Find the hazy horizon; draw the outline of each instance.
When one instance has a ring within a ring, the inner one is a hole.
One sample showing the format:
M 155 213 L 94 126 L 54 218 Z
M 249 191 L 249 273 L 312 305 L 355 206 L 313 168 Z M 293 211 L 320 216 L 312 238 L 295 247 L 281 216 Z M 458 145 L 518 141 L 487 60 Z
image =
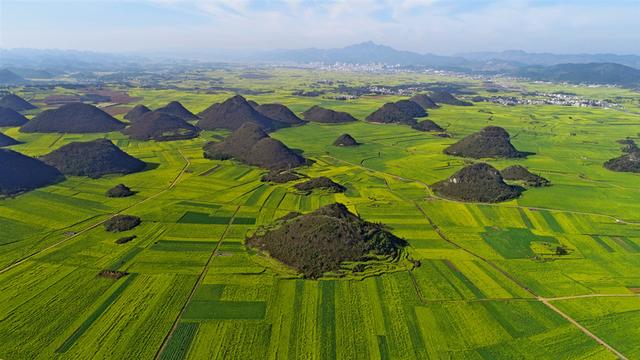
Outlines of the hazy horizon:
M 616 1 L 488 0 L 452 1 L 430 0 L 367 0 L 339 1 L 290 0 L 272 1 L 249 0 L 225 1 L 142 0 L 86 1 L 0 0 L 0 48 L 68 49 L 117 53 L 146 53 L 180 51 L 241 51 L 310 48 L 338 48 L 367 41 L 415 52 L 449 55 L 468 52 L 519 50 L 540 53 L 570 54 L 589 53 L 640 54 L 640 26 L 637 20 L 640 10 L 637 1 L 625 0 Z

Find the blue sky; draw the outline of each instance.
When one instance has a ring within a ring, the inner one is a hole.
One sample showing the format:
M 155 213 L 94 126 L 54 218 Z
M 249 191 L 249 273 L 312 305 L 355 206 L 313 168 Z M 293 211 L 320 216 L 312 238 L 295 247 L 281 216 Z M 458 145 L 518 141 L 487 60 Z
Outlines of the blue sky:
M 360 0 L 114 0 L 82 0 L 68 1 L 46 0 L 0 0 L 0 48 L 21 47 L 78 49 L 117 52 L 193 49 L 259 49 L 315 47 L 338 47 L 369 40 L 406 50 L 447 54 L 471 51 L 493 51 L 509 49 L 556 53 L 603 52 L 640 54 L 640 0 Z

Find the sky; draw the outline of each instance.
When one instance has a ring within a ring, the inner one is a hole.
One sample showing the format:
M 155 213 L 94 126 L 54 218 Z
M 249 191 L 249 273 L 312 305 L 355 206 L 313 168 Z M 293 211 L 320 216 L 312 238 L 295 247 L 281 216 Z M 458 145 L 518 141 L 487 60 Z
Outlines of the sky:
M 468 52 L 519 49 L 532 52 L 640 54 L 640 0 L 348 0 L 81 0 L 69 1 L 47 0 L 0 0 L 0 48 L 52 48 L 115 52 L 143 52 L 203 49 L 260 50 L 280 48 L 330 48 L 370 41 L 420 53 L 452 54 Z

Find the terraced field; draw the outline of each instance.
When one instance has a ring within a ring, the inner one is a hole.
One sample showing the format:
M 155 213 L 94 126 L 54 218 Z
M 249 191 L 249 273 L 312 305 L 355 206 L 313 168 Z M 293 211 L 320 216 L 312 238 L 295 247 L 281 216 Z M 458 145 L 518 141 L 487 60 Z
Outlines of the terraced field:
M 616 140 L 640 135 L 639 115 L 613 110 L 548 106 L 501 106 L 479 102 L 471 107 L 446 106 L 429 111 L 429 118 L 446 128 L 453 138 L 443 138 L 402 126 L 359 122 L 337 125 L 310 124 L 279 130 L 270 135 L 315 161 L 299 171 L 311 177 L 326 176 L 348 187 L 346 193 L 300 193 L 290 184 L 262 183 L 259 178 L 267 171 L 230 161 L 214 161 L 203 158 L 202 145 L 229 133 L 206 131 L 197 139 L 168 142 L 133 141 L 119 133 L 88 135 L 19 133 L 17 127 L 1 130 L 24 143 L 11 148 L 37 157 L 72 141 L 107 137 L 128 153 L 154 165 L 152 169 L 134 174 L 93 179 L 72 177 L 61 183 L 0 201 L 0 359 L 85 359 L 89 358 L 170 359 L 387 359 L 468 358 L 607 359 L 640 357 L 637 336 L 640 320 L 640 182 L 638 175 L 607 171 L 601 163 L 620 154 Z M 382 222 L 410 243 L 406 251 L 421 265 L 414 268 L 390 265 L 360 275 L 305 280 L 291 269 L 244 246 L 245 237 L 292 211 L 307 213 L 332 202 L 340 202 L 369 222 Z M 519 163 L 551 180 L 552 186 L 527 190 L 521 198 L 500 204 L 463 203 L 438 198 L 428 186 L 451 175 L 465 164 L 465 160 L 442 154 L 444 147 L 489 124 L 508 128 L 516 148 L 536 154 L 525 159 L 488 161 L 498 169 Z M 350 113 L 361 119 L 386 102 L 400 97 L 364 97 L 350 101 L 291 96 L 291 92 L 319 79 L 340 79 L 356 84 L 372 81 L 393 84 L 422 81 L 461 81 L 413 74 L 384 75 L 372 80 L 361 74 L 313 73 L 276 68 L 269 80 L 244 79 L 233 73 L 211 72 L 234 86 L 275 92 L 247 97 L 260 103 L 279 102 L 299 113 L 315 103 Z M 151 90 L 130 88 L 127 93 L 153 108 L 177 99 L 195 113 L 232 95 L 228 93 L 207 94 L 189 90 Z M 627 108 L 636 112 L 640 95 L 622 89 L 569 88 L 577 94 L 628 99 Z M 116 234 L 106 232 L 101 224 L 118 213 L 140 216 L 142 224 L 133 230 Z M 133 197 L 107 198 L 103 193 L 121 182 L 138 192 Z M 349 133 L 363 144 L 355 148 L 330 145 L 342 133 Z M 96 276 L 103 268 L 130 273 L 118 280 Z M 121 245 L 114 241 L 131 234 L 137 238 Z M 554 248 L 561 245 L 569 250 L 568 255 L 556 255 Z M 36 105 L 49 93 L 31 94 Z M 464 84 L 482 94 L 479 83 Z M 538 91 L 544 85 L 520 83 Z

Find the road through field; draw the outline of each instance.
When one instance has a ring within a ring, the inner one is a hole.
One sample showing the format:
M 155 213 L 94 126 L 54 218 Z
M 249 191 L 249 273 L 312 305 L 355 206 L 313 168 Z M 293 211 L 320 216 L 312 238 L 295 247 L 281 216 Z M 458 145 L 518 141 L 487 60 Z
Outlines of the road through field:
M 585 334 L 614 354 L 620 359 L 627 360 L 626 357 L 612 346 L 586 328 L 577 321 L 549 302 L 555 300 L 570 299 L 574 297 L 552 298 L 548 299 L 540 296 L 514 276 L 491 261 L 472 251 L 463 247 L 450 239 L 434 221 L 429 216 L 425 210 L 415 201 L 404 199 L 413 203 L 423 215 L 434 230 L 444 241 L 484 262 L 502 274 L 523 290 L 535 297 L 535 300 L 539 301 L 550 309 L 558 314 Z M 339 159 L 334 157 L 328 156 L 333 159 L 342 162 L 358 167 L 371 172 L 393 177 L 403 180 L 415 182 L 425 186 L 427 192 L 430 193 L 429 186 L 425 183 L 418 180 L 406 178 L 393 174 L 380 171 Z M 422 295 L 417 287 L 416 290 L 418 298 L 422 300 Z M 600 214 L 594 214 L 613 218 L 619 220 L 613 216 Z M 387 187 L 389 191 L 394 192 L 391 188 L 387 182 Z M 578 295 L 574 298 L 580 298 L 587 297 L 582 295 Z M 561 211 L 563 210 L 547 209 L 554 211 Z M 395 193 L 402 199 L 402 195 Z
M 177 150 L 185 161 L 185 164 L 177 175 L 173 180 L 168 187 L 140 201 L 119 210 L 103 220 L 93 224 L 85 228 L 80 230 L 74 234 L 46 247 L 23 257 L 8 265 L 1 269 L 0 270 L 0 274 L 4 273 L 28 260 L 33 257 L 58 246 L 64 243 L 74 239 L 90 231 L 103 224 L 114 217 L 141 204 L 145 203 L 153 199 L 174 188 L 191 163 L 189 159 L 185 157 L 181 150 Z
M 491 261 L 461 246 L 448 238 L 440 228 L 431 219 L 422 207 L 416 202 L 415 204 L 441 238 L 456 247 L 486 263 L 505 276 L 522 289 L 535 296 L 536 299 L 555 312 L 567 320 L 585 334 L 615 354 L 618 358 L 628 360 L 625 356 L 602 339 L 590 331 L 576 320 L 571 317 L 550 303 L 550 299 L 544 298 L 538 295 L 531 289 L 521 282 L 514 276 Z M 570 299 L 574 297 L 563 297 L 562 299 Z M 577 296 L 574 298 L 581 298 L 585 296 Z M 557 298 L 553 300 L 559 300 Z
M 628 358 L 614 348 L 603 340 L 594 334 L 575 320 L 550 303 L 548 299 L 539 298 L 539 302 L 540 301 L 549 308 L 557 313 L 568 321 L 580 330 L 585 334 L 590 337 L 616 355 L 619 359 L 628 360 Z

